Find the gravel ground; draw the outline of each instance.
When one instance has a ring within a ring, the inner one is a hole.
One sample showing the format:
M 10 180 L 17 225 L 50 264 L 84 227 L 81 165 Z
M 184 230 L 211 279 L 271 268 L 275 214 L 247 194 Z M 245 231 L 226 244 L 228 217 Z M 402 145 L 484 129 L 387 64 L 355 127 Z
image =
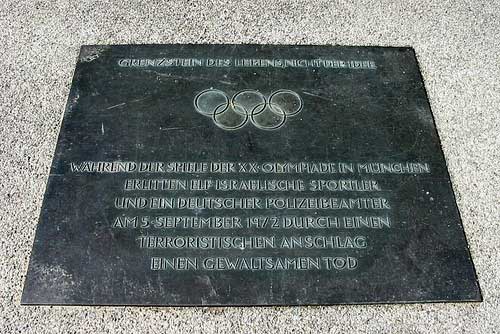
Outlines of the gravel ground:
M 415 333 L 439 332 L 488 333 L 500 332 L 500 246 L 499 173 L 496 166 L 500 161 L 499 113 L 500 99 L 500 1 L 418 1 L 402 6 L 396 1 L 260 1 L 148 1 L 92 1 L 88 0 L 18 1 L 5 0 L 0 3 L 0 160 L 2 164 L 0 171 L 0 333 L 106 333 L 111 332 L 144 333 L 292 332 L 296 333 L 319 332 Z M 249 43 L 413 46 L 416 50 L 452 179 L 463 221 L 484 296 L 483 303 L 312 307 L 216 308 L 46 307 L 20 307 L 20 298 L 45 185 L 79 47 L 83 44 L 119 44 L 124 43 Z

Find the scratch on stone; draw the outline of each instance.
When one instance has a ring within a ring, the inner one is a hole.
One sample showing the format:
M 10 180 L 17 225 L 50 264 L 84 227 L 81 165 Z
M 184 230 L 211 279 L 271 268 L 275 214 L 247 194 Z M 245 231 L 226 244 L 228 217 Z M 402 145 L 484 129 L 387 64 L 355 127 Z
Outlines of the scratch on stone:
M 212 79 L 207 77 L 195 76 L 185 76 L 175 75 L 168 73 L 163 73 L 153 70 L 144 70 L 144 71 L 149 73 L 153 73 L 160 77 L 177 80 L 183 80 L 190 81 L 194 80 L 207 81 L 211 81 Z M 218 82 L 223 84 L 230 85 L 235 85 L 235 83 L 229 81 L 219 80 Z
M 209 276 L 203 276 L 202 281 L 207 285 L 210 290 L 209 295 L 210 297 L 214 297 L 218 295 L 211 282 L 211 280 Z
M 169 127 L 165 128 L 161 127 L 160 128 L 161 131 L 176 130 L 183 130 L 196 128 L 200 128 L 202 126 L 199 126 L 195 127 L 187 127 L 189 128 L 183 127 Z
M 228 85 L 234 85 L 234 83 L 227 81 L 219 80 L 220 83 Z
M 110 107 L 106 108 L 107 110 L 111 109 L 125 105 L 127 104 L 125 103 L 119 103 L 121 104 L 114 105 Z
M 315 97 L 325 100 L 330 101 L 334 101 L 331 99 L 326 97 L 311 93 L 306 91 L 302 91 L 304 94 Z
M 137 102 L 145 100 L 149 98 L 151 96 L 147 96 L 147 97 L 135 99 L 130 102 Z
M 164 131 L 167 130 L 173 130 L 186 129 L 183 127 L 172 127 L 164 128 L 160 127 L 160 130 Z
M 115 108 L 126 105 L 132 103 L 143 101 L 149 98 L 150 98 L 150 96 L 146 96 L 146 97 L 136 99 L 128 101 L 118 104 L 108 107 L 105 109 L 107 110 Z
M 103 123 L 101 123 L 101 131 L 104 136 L 104 134 L 105 132 Z
M 418 132 L 413 144 L 411 146 L 407 151 L 408 152 L 412 151 L 416 146 L 421 134 L 421 132 Z
M 109 49 L 111 47 L 102 45 L 98 45 L 96 46 L 83 46 L 81 50 L 80 56 L 80 60 L 83 62 L 91 62 L 95 60 L 100 57 L 101 53 Z

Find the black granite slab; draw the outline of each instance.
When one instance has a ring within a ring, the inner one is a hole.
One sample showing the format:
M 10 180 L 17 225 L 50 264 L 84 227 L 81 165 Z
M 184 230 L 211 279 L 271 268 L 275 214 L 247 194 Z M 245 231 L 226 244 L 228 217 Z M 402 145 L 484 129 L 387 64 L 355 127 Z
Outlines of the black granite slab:
M 418 64 L 412 48 L 240 45 L 128 45 L 124 46 L 83 46 L 78 60 L 43 203 L 22 298 L 22 304 L 101 305 L 276 305 L 480 301 L 481 295 Z

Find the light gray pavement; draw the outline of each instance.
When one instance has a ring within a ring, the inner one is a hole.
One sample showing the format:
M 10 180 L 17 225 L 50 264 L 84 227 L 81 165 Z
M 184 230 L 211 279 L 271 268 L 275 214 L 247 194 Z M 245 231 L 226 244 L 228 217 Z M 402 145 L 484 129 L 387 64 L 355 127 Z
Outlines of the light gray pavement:
M 344 1 L 170 1 L 94 1 L 84 0 L 22 1 L 2 0 L 0 7 L 0 333 L 102 333 L 106 332 L 145 333 L 293 332 L 364 333 L 500 333 L 500 197 L 498 164 L 500 157 L 500 1 L 400 1 Z M 414 46 L 420 63 L 472 253 L 484 295 L 484 302 L 477 304 L 443 304 L 269 308 L 150 308 L 96 307 L 20 307 L 20 297 L 46 181 L 79 47 L 83 44 L 120 44 L 124 43 L 251 43 Z

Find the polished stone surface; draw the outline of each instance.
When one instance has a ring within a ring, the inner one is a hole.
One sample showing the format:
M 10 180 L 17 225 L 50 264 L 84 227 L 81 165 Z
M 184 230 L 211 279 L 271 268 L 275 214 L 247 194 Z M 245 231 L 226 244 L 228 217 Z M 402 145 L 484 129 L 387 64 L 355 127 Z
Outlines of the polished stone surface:
M 91 46 L 82 48 L 64 118 L 39 223 L 22 301 L 26 304 L 138 305 L 283 305 L 449 301 L 479 301 L 481 297 L 433 119 L 413 50 L 409 48 L 227 45 L 160 45 L 152 46 Z

